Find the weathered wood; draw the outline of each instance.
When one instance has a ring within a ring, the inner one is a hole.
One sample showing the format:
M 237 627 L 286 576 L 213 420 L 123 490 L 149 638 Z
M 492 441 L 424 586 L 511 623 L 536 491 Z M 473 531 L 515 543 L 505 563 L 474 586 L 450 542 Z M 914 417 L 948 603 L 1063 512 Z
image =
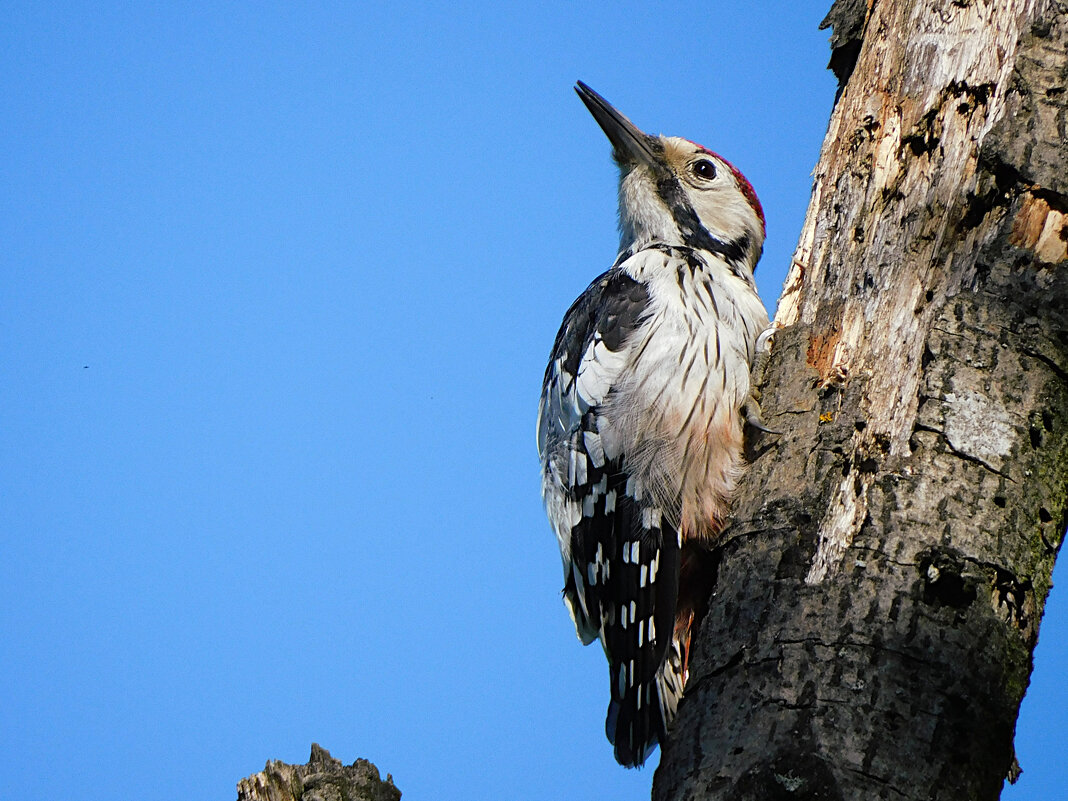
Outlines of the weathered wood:
M 399 801 L 402 793 L 395 786 L 390 775 L 383 781 L 376 767 L 367 760 L 358 759 L 350 766 L 345 766 L 317 744 L 313 744 L 307 765 L 292 765 L 276 761 L 268 761 L 263 771 L 241 780 L 238 784 L 238 801 Z
M 751 468 L 735 501 L 733 525 L 722 540 L 715 596 L 698 635 L 686 697 L 655 778 L 654 799 L 996 799 L 1013 764 L 1012 736 L 1068 507 L 1068 8 L 1064 0 L 877 0 L 861 4 L 842 0 L 827 20 L 850 25 L 837 46 L 861 38 L 824 142 L 809 212 L 778 309 L 779 331 L 764 384 L 764 418 L 782 436 L 755 435 Z

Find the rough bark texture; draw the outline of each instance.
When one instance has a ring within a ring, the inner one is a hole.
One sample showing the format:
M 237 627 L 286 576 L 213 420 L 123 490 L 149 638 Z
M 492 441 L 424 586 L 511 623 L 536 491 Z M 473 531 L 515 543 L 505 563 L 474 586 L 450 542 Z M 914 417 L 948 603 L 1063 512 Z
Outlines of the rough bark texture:
M 394 785 L 390 774 L 383 782 L 376 767 L 366 760 L 358 759 L 350 766 L 345 766 L 317 744 L 313 744 L 308 765 L 292 765 L 270 760 L 263 771 L 238 782 L 238 801 L 399 801 L 401 793 Z
M 752 465 L 734 506 L 734 523 L 721 542 L 716 592 L 699 633 L 685 699 L 654 781 L 654 799 L 996 799 L 1013 764 L 1012 740 L 1053 565 L 1065 528 L 1068 485 L 1068 3 L 1061 0 L 841 0 L 828 15 L 842 86 L 816 172 L 812 202 L 776 317 L 780 326 L 764 383 L 764 418 L 782 436 L 757 435 L 751 445 Z

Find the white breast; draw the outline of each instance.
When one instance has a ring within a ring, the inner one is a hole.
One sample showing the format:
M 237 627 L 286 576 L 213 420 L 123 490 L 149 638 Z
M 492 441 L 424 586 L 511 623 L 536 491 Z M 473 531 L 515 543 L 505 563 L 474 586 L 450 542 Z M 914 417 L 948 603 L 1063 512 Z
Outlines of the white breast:
M 638 486 L 653 495 L 684 537 L 711 537 L 722 527 L 727 503 L 742 467 L 742 421 L 739 411 L 750 391 L 749 371 L 757 337 L 768 325 L 768 316 L 751 283 L 735 275 L 722 260 L 707 253 L 692 266 L 684 258 L 649 249 L 634 256 L 622 267 L 649 286 L 651 314 L 636 340 L 628 374 L 606 402 L 603 426 L 614 423 L 608 436 L 626 456 L 626 468 Z

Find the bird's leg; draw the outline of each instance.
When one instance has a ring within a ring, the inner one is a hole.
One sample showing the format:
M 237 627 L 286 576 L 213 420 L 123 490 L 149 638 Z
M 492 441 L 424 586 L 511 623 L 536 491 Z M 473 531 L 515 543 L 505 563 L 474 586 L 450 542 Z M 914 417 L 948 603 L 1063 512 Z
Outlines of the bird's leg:
M 758 337 L 750 372 L 750 393 L 742 408 L 743 415 L 747 423 L 752 427 L 760 431 L 771 434 L 781 434 L 781 432 L 770 429 L 763 422 L 760 404 L 761 393 L 758 386 L 763 380 L 765 372 L 769 362 L 774 340 L 774 336 L 778 329 L 778 325 L 773 323 L 770 327 L 764 330 Z

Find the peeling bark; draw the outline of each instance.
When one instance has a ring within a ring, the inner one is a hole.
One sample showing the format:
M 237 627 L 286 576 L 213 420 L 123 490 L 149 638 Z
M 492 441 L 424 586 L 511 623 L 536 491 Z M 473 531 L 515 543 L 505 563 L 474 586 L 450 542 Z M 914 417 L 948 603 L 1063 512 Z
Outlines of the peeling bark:
M 777 312 L 778 333 L 763 385 L 765 420 L 783 435 L 755 434 L 749 448 L 752 464 L 734 503 L 734 523 L 721 540 L 715 593 L 697 637 L 686 696 L 654 781 L 654 799 L 996 799 L 1014 763 L 1012 739 L 1054 562 L 1068 518 L 1068 4 L 1062 0 L 839 0 L 825 21 L 834 26 L 832 67 L 843 83 L 818 164 L 810 207 Z
M 834 73 L 839 83 L 839 94 L 847 83 L 855 66 L 862 42 L 869 3 L 865 0 L 837 0 L 820 25 L 820 30 L 832 29 L 830 40 L 832 55 L 828 66 Z

